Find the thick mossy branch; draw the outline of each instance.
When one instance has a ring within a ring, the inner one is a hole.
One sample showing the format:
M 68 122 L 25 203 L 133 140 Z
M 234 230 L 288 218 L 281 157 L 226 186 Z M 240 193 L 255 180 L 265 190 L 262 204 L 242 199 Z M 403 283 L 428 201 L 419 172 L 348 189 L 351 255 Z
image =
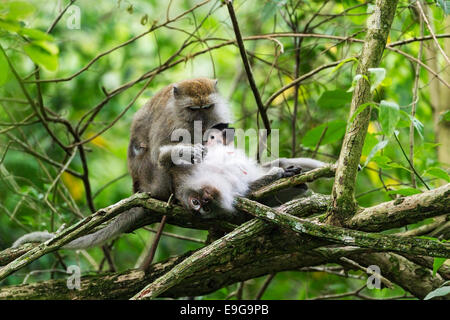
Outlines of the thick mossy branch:
M 201 271 L 184 278 L 178 284 L 161 294 L 161 297 L 169 297 L 176 298 L 208 294 L 228 285 L 282 271 L 295 270 L 305 267 L 321 265 L 344 256 L 364 253 L 363 249 L 353 248 L 328 248 L 324 247 L 303 252 L 298 251 L 299 246 L 289 239 L 289 235 L 265 233 L 264 236 L 255 237 L 229 251 L 221 257 L 221 263 L 215 262 L 203 265 Z M 81 278 L 80 290 L 68 290 L 66 279 L 51 280 L 35 283 L 4 287 L 0 289 L 0 299 L 40 299 L 44 300 L 53 299 L 128 299 L 144 288 L 146 284 L 151 283 L 168 272 L 192 254 L 192 253 L 170 258 L 165 261 L 153 264 L 147 273 L 134 269 L 121 272 L 96 275 L 86 275 Z
M 357 254 L 348 256 L 364 266 L 374 265 L 379 267 L 382 275 L 398 285 L 418 298 L 423 299 L 428 293 L 441 286 L 445 282 L 439 274 L 439 273 L 433 276 L 431 270 L 413 262 L 395 253 L 373 253 L 365 254 Z M 443 299 L 450 299 L 450 297 L 447 297 Z
M 206 219 L 197 214 L 192 213 L 177 205 L 173 205 L 168 207 L 166 202 L 154 199 L 147 193 L 140 193 L 131 196 L 97 212 L 65 230 L 55 238 L 45 243 L 41 244 L 31 252 L 29 247 L 22 247 L 12 251 L 7 250 L 0 252 L 0 266 L 10 264 L 0 270 L 0 280 L 30 263 L 45 254 L 56 250 L 72 240 L 93 231 L 101 224 L 110 220 L 119 214 L 133 207 L 142 207 L 147 209 L 147 215 L 127 231 L 130 232 L 144 226 L 159 222 L 164 214 L 168 217 L 167 222 L 181 227 L 207 230 L 212 227 L 226 231 L 231 231 L 238 225 L 245 221 L 245 217 L 231 216 L 227 217 L 227 221 L 220 219 Z M 328 166 L 312 173 L 311 171 L 301 175 L 283 180 L 298 179 L 287 183 L 290 185 L 296 185 L 308 181 L 312 181 L 321 177 L 330 175 Z M 273 186 L 280 189 L 278 182 L 268 185 L 269 189 Z M 21 258 L 19 253 L 24 254 Z M 265 196 L 264 192 L 259 193 Z
M 133 297 L 133 299 L 150 299 L 158 297 L 162 293 L 166 291 L 170 288 L 178 284 L 184 279 L 200 271 L 205 264 L 214 263 L 220 263 L 222 256 L 230 250 L 234 250 L 234 246 L 238 246 L 247 240 L 249 236 L 258 236 L 266 230 L 267 226 L 266 224 L 254 219 L 245 223 L 223 237 L 215 241 L 209 245 L 199 250 L 176 266 L 169 272 L 157 279 L 146 287 Z
M 439 188 L 415 195 L 380 204 L 375 206 L 363 209 L 349 221 L 346 227 L 365 231 L 380 231 L 402 226 L 411 223 L 415 223 L 427 218 L 449 213 L 450 209 L 449 200 L 450 183 Z M 124 205 L 128 207 L 135 197 L 139 197 L 140 201 L 135 204 L 147 209 L 147 213 L 144 218 L 131 227 L 129 233 L 143 226 L 158 222 L 163 215 L 167 215 L 169 223 L 183 227 L 206 230 L 213 226 L 219 226 L 224 230 L 232 230 L 234 225 L 240 222 L 232 220 L 226 221 L 211 219 L 204 219 L 175 205 L 168 209 L 165 202 L 154 199 L 147 194 L 139 194 L 123 200 L 115 205 Z M 313 194 L 307 197 L 293 200 L 279 207 L 279 211 L 300 217 L 304 217 L 317 213 L 325 212 L 330 203 L 330 197 L 326 195 Z M 16 259 L 37 245 L 28 244 L 15 249 L 7 249 L 0 252 L 0 266 L 5 265 Z M 109 219 L 114 215 L 108 215 Z
M 381 231 L 390 228 L 395 228 L 418 222 L 427 218 L 450 213 L 450 183 L 437 188 L 420 194 L 399 198 L 392 201 L 382 203 L 378 205 L 363 209 L 350 219 L 345 222 L 345 226 L 352 229 L 357 229 L 367 231 Z
M 30 285 L 7 287 L 0 290 L 0 298 L 9 299 L 126 299 L 143 289 L 145 284 L 153 282 L 164 275 L 165 283 L 160 290 L 162 296 L 180 297 L 207 294 L 227 285 L 279 271 L 293 270 L 298 267 L 316 265 L 335 261 L 336 257 L 354 255 L 350 257 L 361 264 L 370 259 L 366 256 L 360 261 L 357 254 L 368 250 L 353 247 L 335 248 L 322 247 L 329 242 L 305 235 L 292 236 L 292 232 L 286 232 L 262 221 L 247 222 L 244 233 L 235 232 L 235 237 L 218 239 L 220 244 L 214 243 L 216 250 L 212 258 L 202 253 L 185 264 L 183 268 L 171 270 L 187 256 L 180 257 L 167 264 L 155 264 L 147 276 L 135 270 L 131 270 L 123 273 L 100 276 L 91 276 L 83 277 L 81 291 L 68 290 L 65 281 L 52 281 Z M 388 274 L 394 278 L 387 277 L 392 281 L 400 285 L 419 297 L 442 284 L 441 278 L 424 278 L 416 275 L 412 279 L 411 274 L 413 270 L 425 270 L 429 273 L 427 268 L 409 262 L 405 267 L 401 262 L 393 266 L 411 271 L 407 280 L 393 271 L 388 265 L 382 267 L 383 276 Z M 284 206 L 285 210 L 296 208 L 295 213 L 304 216 L 314 212 L 322 212 L 328 203 L 328 197 L 317 193 L 307 198 L 296 200 L 298 206 L 289 203 Z M 153 206 L 162 213 L 167 211 L 164 202 L 148 198 L 142 206 L 147 207 Z M 184 217 L 181 209 L 173 208 L 177 214 Z M 380 262 L 389 261 L 379 255 Z M 177 278 L 175 282 L 169 281 L 172 277 Z M 385 210 L 391 210 L 388 205 Z
M 358 208 L 354 195 L 357 171 L 370 118 L 371 107 L 367 107 L 355 117 L 353 121 L 349 124 L 345 135 L 340 154 L 332 195 L 333 199 L 331 213 L 329 220 L 330 224 L 344 225 L 346 220 L 355 214 Z M 396 10 L 398 0 L 377 0 L 373 12 L 367 21 L 367 25 L 368 29 L 365 38 L 356 73 L 363 75 L 357 82 L 353 92 L 350 114 L 348 119 L 352 119 L 353 115 L 361 105 L 369 102 L 371 97 L 371 85 L 367 79 L 369 79 L 369 68 L 373 68 L 378 67 L 382 57 L 386 42 Z
M 354 246 L 369 248 L 381 251 L 391 251 L 404 253 L 408 254 L 450 258 L 450 244 L 425 239 L 409 237 L 403 237 L 392 235 L 386 235 L 374 233 L 368 233 L 339 227 L 303 219 L 284 213 L 263 205 L 257 202 L 242 198 L 238 198 L 236 202 L 236 207 L 259 218 L 277 225 L 283 228 L 287 228 L 299 234 L 305 234 L 327 240 L 337 243 Z
M 52 239 L 40 244 L 19 257 L 0 269 L 0 280 L 29 264 L 47 253 L 55 251 L 67 243 L 87 233 L 95 227 L 125 211 L 137 206 L 142 206 L 144 200 L 149 198 L 149 194 L 136 194 L 131 197 L 120 201 L 106 208 L 102 209 L 64 230 Z

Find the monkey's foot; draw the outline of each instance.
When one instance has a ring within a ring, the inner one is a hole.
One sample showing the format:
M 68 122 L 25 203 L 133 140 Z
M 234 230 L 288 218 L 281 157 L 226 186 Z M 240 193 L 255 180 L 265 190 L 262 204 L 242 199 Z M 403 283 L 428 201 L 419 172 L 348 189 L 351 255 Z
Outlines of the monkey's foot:
M 302 172 L 302 168 L 300 167 L 290 166 L 285 169 L 284 170 L 283 176 L 284 178 L 288 177 L 292 177 L 293 176 L 301 173 Z

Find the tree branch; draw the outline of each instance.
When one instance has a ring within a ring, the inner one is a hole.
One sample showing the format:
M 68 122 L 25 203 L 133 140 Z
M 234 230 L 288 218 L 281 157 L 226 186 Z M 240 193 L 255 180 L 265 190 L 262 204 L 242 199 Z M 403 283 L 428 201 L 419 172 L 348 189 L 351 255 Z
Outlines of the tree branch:
M 358 114 L 348 127 L 343 142 L 337 168 L 335 181 L 332 193 L 332 207 L 330 211 L 329 222 L 337 225 L 343 225 L 345 221 L 356 213 L 358 207 L 355 198 L 354 191 L 358 167 L 367 130 L 370 119 L 370 114 L 371 108 L 368 107 Z M 370 75 L 367 69 L 377 67 L 380 63 L 395 13 L 398 1 L 377 0 L 374 8 L 374 12 L 368 19 L 368 29 L 357 70 L 357 74 L 361 74 L 367 77 Z M 361 77 L 356 84 L 353 94 L 349 118 L 350 120 L 359 106 L 369 101 L 371 97 L 370 84 L 364 77 Z

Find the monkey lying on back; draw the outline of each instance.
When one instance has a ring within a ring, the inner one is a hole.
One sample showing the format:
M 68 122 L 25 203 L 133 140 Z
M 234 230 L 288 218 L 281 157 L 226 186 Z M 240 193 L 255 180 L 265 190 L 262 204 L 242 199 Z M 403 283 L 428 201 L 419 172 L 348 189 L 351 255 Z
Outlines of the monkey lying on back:
M 174 159 L 161 158 L 161 166 L 166 166 L 171 173 L 174 184 L 174 194 L 184 207 L 199 213 L 204 217 L 215 217 L 222 213 L 235 213 L 233 204 L 236 197 L 243 197 L 259 188 L 283 177 L 288 177 L 300 173 L 303 169 L 308 170 L 320 167 L 325 163 L 313 159 L 305 158 L 279 159 L 260 166 L 252 159 L 248 158 L 242 150 L 234 148 L 232 136 L 233 129 L 211 129 L 206 132 L 207 139 L 206 143 L 207 152 L 202 161 L 194 165 L 188 164 L 176 165 Z

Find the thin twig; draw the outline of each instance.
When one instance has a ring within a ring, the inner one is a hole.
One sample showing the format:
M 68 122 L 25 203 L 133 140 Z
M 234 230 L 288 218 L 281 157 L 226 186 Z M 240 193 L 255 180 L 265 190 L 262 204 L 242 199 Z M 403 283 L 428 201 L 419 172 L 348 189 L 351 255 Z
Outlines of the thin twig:
M 247 57 L 245 48 L 239 27 L 237 20 L 231 0 L 225 0 L 229 13 L 232 23 L 233 27 L 240 53 L 244 66 L 250 86 L 252 91 L 259 111 L 265 127 L 267 131 L 267 135 L 270 135 L 271 128 L 270 127 L 270 123 L 268 118 L 258 90 Z
M 394 136 L 405 158 L 408 162 L 410 166 L 414 173 L 424 185 L 428 190 L 431 190 L 424 180 L 422 178 L 418 172 L 416 170 L 414 166 L 411 162 L 409 158 L 405 152 L 396 134 L 394 132 Z
M 415 128 L 414 121 L 416 112 L 416 108 L 419 96 L 418 96 L 420 68 L 421 70 L 420 63 L 417 63 L 415 69 L 415 76 L 412 101 L 411 114 L 412 119 L 411 120 L 409 136 L 410 141 L 410 148 L 409 153 L 411 162 L 414 166 L 414 134 Z M 417 59 L 420 61 L 422 60 L 423 42 L 420 42 L 419 46 L 419 50 Z M 411 183 L 413 188 L 416 188 L 416 183 L 415 174 L 411 171 Z M 423 24 L 423 20 L 421 16 L 419 16 L 420 27 L 421 37 L 423 37 L 424 31 Z M 420 4 L 420 0 L 417 1 L 418 7 Z
M 276 273 L 273 273 L 268 276 L 267 277 L 264 282 L 262 286 L 255 297 L 255 300 L 261 300 L 262 297 L 269 285 L 273 279 L 275 277 Z
M 419 11 L 431 35 L 432 36 L 437 47 L 443 56 L 446 61 L 449 66 L 450 64 L 450 60 L 448 56 L 447 56 L 445 52 L 440 45 L 434 33 L 432 28 L 424 11 L 420 0 L 419 0 L 417 1 L 416 1 Z

